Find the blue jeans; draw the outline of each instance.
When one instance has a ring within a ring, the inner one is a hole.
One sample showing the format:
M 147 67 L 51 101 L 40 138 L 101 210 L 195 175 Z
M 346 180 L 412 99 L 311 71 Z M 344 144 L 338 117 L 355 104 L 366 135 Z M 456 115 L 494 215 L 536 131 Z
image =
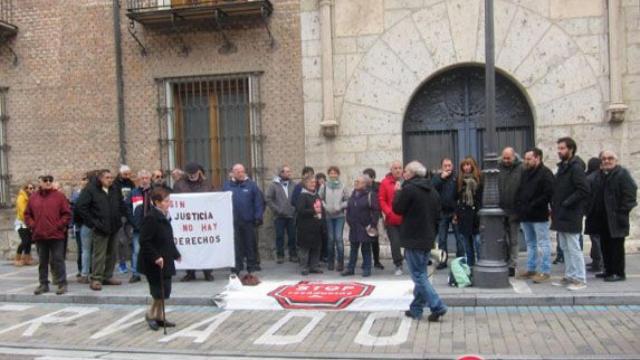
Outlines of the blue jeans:
M 363 260 L 362 268 L 364 274 L 370 274 L 372 266 L 372 257 L 371 242 L 362 242 L 364 243 L 356 242 L 350 242 L 350 257 L 349 262 L 347 267 L 349 271 L 354 271 L 357 263 L 358 253 L 359 249 L 361 249 Z
M 285 230 L 288 238 L 287 246 L 289 250 L 289 256 L 292 257 L 297 256 L 295 223 L 293 218 L 279 217 L 274 220 L 274 224 L 276 235 L 276 253 L 278 257 L 285 257 Z
M 542 253 L 540 268 L 540 272 L 546 274 L 550 274 L 551 270 L 551 243 L 549 231 L 549 221 L 543 222 L 521 222 L 521 226 L 527 246 L 527 271 L 531 272 L 535 272 L 538 266 L 538 249 L 540 249 Z
M 81 276 L 89 276 L 91 272 L 92 250 L 92 230 L 83 224 L 80 229 L 80 234 L 82 251 L 81 258 Z
M 328 264 L 334 264 L 334 260 L 337 260 L 338 265 L 344 263 L 344 248 L 343 233 L 345 222 L 345 217 L 340 217 L 338 218 L 327 218 L 327 233 L 328 245 L 327 244 L 328 252 Z
M 429 258 L 429 252 L 424 250 L 405 248 L 404 256 L 409 269 L 412 280 L 414 283 L 414 290 L 413 292 L 414 298 L 410 306 L 410 312 L 416 317 L 421 317 L 425 306 L 429 306 L 432 313 L 439 313 L 444 312 L 447 308 L 444 304 L 435 290 L 429 281 L 427 274 L 427 265 Z
M 138 257 L 140 250 L 140 233 L 134 231 L 132 235 L 132 242 L 133 250 L 131 260 L 131 271 L 133 276 L 139 276 L 138 267 Z
M 465 249 L 464 245 L 461 242 L 460 236 L 457 224 L 452 224 L 453 214 L 448 215 L 444 214 L 439 222 L 438 229 L 438 246 L 441 251 L 443 250 L 448 254 L 448 248 L 447 243 L 450 224 L 454 225 L 453 226 L 454 235 L 456 240 L 456 257 L 460 257 L 465 255 L 464 249 Z
M 574 233 L 558 232 L 558 241 L 564 253 L 565 267 L 565 277 L 571 279 L 586 283 L 586 272 L 584 258 L 580 244 L 580 233 Z
M 460 234 L 458 238 L 458 243 L 461 244 L 464 250 L 464 254 L 466 255 L 467 264 L 474 267 L 476 259 L 476 253 L 480 253 L 475 249 L 479 249 L 479 236 L 477 235 L 465 236 Z

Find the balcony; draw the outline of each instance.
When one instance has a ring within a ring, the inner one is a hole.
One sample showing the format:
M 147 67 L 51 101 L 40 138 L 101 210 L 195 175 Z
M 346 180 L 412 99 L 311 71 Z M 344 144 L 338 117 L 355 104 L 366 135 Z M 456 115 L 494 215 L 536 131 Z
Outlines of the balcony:
M 126 16 L 132 21 L 128 31 L 141 48 L 142 55 L 146 55 L 147 50 L 135 29 L 135 23 L 140 24 L 150 31 L 174 34 L 181 45 L 181 52 L 186 56 L 189 52 L 190 47 L 185 43 L 181 33 L 192 31 L 215 31 L 222 35 L 224 43 L 219 49 L 219 53 L 228 53 L 237 51 L 226 35 L 226 30 L 254 28 L 258 26 L 264 26 L 268 34 L 270 47 L 275 48 L 275 41 L 269 28 L 267 20 L 273 12 L 273 7 L 270 0 L 127 0 Z
M 147 27 L 162 28 L 168 26 L 172 27 L 182 25 L 214 22 L 223 20 L 228 26 L 243 22 L 250 22 L 268 17 L 274 11 L 270 0 L 127 0 L 127 17 Z
M 12 24 L 13 12 L 13 0 L 0 0 L 0 44 L 4 43 L 7 39 L 16 35 L 18 31 L 18 27 Z

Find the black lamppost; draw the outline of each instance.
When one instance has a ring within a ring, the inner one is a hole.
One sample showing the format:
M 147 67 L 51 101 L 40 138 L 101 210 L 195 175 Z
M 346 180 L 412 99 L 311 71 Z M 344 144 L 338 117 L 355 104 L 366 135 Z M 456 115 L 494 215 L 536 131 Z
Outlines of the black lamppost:
M 485 288 L 502 288 L 510 286 L 508 279 L 508 268 L 505 260 L 506 256 L 504 219 L 505 213 L 499 206 L 497 137 L 495 122 L 495 70 L 493 0 L 485 0 L 485 85 L 486 108 L 485 113 L 485 143 L 483 167 L 484 186 L 483 205 L 479 212 L 480 220 L 480 240 L 479 259 L 473 269 L 473 280 L 474 286 Z

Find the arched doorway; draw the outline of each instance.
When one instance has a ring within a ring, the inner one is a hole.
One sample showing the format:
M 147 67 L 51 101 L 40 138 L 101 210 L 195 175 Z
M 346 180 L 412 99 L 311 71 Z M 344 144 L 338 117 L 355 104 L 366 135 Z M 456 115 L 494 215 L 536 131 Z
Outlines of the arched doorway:
M 452 158 L 457 165 L 464 157 L 470 155 L 480 162 L 483 155 L 485 101 L 484 90 L 484 68 L 477 66 L 464 66 L 444 71 L 425 83 L 414 95 L 405 114 L 403 128 L 404 161 L 419 160 L 430 169 L 438 168 L 443 157 Z M 520 155 L 534 144 L 533 119 L 532 112 L 524 95 L 512 81 L 496 72 L 496 124 L 499 149 L 512 145 Z

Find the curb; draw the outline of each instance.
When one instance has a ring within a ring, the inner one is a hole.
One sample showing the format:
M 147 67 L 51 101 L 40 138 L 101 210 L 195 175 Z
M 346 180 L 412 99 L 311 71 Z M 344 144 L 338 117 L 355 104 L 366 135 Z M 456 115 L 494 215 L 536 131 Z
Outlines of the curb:
M 525 296 L 484 294 L 472 295 L 441 295 L 442 300 L 449 306 L 455 307 L 476 306 L 488 307 L 493 306 L 563 306 L 586 305 L 640 305 L 640 292 L 620 294 L 613 293 L 564 295 L 560 296 L 534 295 Z M 107 295 L 101 296 L 79 295 L 65 295 L 59 296 L 52 294 L 37 296 L 26 294 L 0 294 L 0 302 L 31 303 L 93 304 L 140 305 L 150 305 L 150 296 L 129 296 Z M 167 301 L 167 305 L 188 306 L 217 306 L 212 297 L 173 297 Z

